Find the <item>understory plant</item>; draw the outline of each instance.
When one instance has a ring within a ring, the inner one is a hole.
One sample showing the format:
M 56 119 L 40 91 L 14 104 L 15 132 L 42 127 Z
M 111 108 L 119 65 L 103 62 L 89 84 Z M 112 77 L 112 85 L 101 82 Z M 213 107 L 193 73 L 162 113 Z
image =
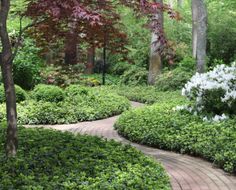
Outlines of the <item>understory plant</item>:
M 188 106 L 187 109 L 195 114 L 199 114 L 203 116 L 205 120 L 209 119 L 218 120 L 216 121 L 225 119 L 229 116 L 232 116 L 236 114 L 236 65 L 234 62 L 231 66 L 221 65 L 216 66 L 213 70 L 202 74 L 196 73 L 191 79 L 185 86 L 182 90 L 182 95 L 186 96 L 190 100 L 193 102 L 192 105 Z

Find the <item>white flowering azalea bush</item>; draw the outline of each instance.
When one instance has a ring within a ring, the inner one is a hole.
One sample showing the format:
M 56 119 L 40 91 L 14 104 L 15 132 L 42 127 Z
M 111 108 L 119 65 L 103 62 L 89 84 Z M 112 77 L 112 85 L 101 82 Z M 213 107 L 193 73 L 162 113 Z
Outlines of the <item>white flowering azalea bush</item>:
M 221 65 L 216 66 L 213 70 L 202 74 L 196 73 L 185 86 L 182 90 L 182 95 L 186 96 L 190 100 L 193 102 L 191 106 L 187 107 L 183 107 L 180 109 L 186 109 L 194 114 L 205 115 L 203 119 L 208 120 L 219 121 L 224 120 L 228 118 L 228 116 L 235 115 L 236 113 L 236 66 L 235 61 L 231 66 Z

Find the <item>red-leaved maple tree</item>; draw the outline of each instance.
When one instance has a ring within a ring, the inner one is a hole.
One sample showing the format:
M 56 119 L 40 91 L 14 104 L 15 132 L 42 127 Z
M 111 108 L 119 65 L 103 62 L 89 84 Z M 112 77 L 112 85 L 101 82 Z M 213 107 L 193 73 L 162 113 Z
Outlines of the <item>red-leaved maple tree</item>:
M 116 11 L 116 5 L 122 5 L 127 6 L 135 10 L 135 13 L 139 16 L 146 15 L 149 19 L 149 27 L 158 37 L 157 41 L 164 45 L 162 47 L 156 50 L 162 52 L 167 43 L 166 39 L 159 20 L 154 16 L 157 11 L 164 11 L 168 13 L 171 18 L 178 18 L 178 14 L 171 9 L 168 5 L 164 5 L 146 0 L 118 0 L 114 1 L 108 0 L 36 0 L 34 1 L 28 0 L 28 7 L 25 13 L 25 15 L 29 17 L 38 24 L 34 26 L 33 34 L 37 36 L 41 43 L 52 43 L 58 41 L 58 39 L 63 39 L 65 46 L 65 63 L 76 64 L 77 57 L 76 56 L 76 45 L 85 42 L 91 44 L 91 46 L 100 47 L 104 45 L 104 36 L 108 34 L 109 42 L 109 47 L 111 51 L 124 52 L 125 50 L 124 46 L 126 42 L 126 36 L 119 28 L 120 18 Z

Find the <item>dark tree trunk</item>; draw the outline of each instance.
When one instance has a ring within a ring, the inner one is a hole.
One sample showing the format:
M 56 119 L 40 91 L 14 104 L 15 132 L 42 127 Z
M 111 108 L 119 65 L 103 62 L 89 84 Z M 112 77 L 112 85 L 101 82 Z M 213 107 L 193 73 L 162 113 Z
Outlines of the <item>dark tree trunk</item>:
M 6 24 L 9 11 L 10 7 L 10 0 L 1 0 L 0 3 L 0 38 L 2 46 L 2 51 L 0 54 L 0 61 L 3 78 L 4 87 L 5 91 L 6 98 L 7 118 L 7 131 L 5 147 L 7 156 L 10 157 L 16 156 L 18 143 L 17 134 L 17 121 L 16 102 L 16 98 L 14 85 L 12 73 L 12 50 L 11 45 L 7 31 L 7 24 Z
M 157 43 L 157 38 L 158 38 L 157 34 L 153 33 L 152 35 L 151 44 L 150 61 L 149 65 L 148 82 L 149 85 L 154 85 L 155 81 L 157 76 L 161 74 L 162 65 L 162 61 L 160 53 L 156 50 L 159 49 L 162 44 L 161 45 L 158 41 Z M 161 11 L 159 11 L 156 16 L 160 20 L 162 29 L 163 29 L 163 12 Z M 155 1 L 163 4 L 163 0 L 157 0 Z
M 92 74 L 93 72 L 95 61 L 95 48 L 93 47 L 91 47 L 87 49 L 87 60 L 85 72 L 87 74 Z
M 192 6 L 193 34 L 193 56 L 196 60 L 197 64 L 197 72 L 202 73 L 205 71 L 206 63 L 206 55 L 207 35 L 207 11 L 206 6 L 204 2 L 204 0 L 192 0 Z
M 71 31 L 66 35 L 65 42 L 65 64 L 68 65 L 73 65 L 77 64 L 77 35 L 71 28 Z

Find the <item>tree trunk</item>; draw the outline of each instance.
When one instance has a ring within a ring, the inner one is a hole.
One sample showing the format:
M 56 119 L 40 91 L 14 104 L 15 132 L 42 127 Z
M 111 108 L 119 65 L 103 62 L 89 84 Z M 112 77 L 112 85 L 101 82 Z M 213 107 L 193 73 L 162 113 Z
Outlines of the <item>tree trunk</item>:
M 87 60 L 85 72 L 87 74 L 92 74 L 93 72 L 93 70 L 95 62 L 95 48 L 93 47 L 91 47 L 87 49 Z
M 205 71 L 206 61 L 206 54 L 207 34 L 207 11 L 206 6 L 204 2 L 204 0 L 192 0 L 192 4 L 193 28 L 193 56 L 196 60 L 197 64 L 197 72 L 202 73 Z
M 198 10 L 196 9 L 198 9 L 197 2 L 199 0 L 192 0 L 192 52 L 193 58 L 195 58 L 196 60 L 197 54 L 197 31 L 198 13 L 197 15 Z
M 0 61 L 3 78 L 4 88 L 5 89 L 7 114 L 7 131 L 5 147 L 7 157 L 11 157 L 16 156 L 18 143 L 17 134 L 17 121 L 16 102 L 16 98 L 14 85 L 12 73 L 12 52 L 11 45 L 7 31 L 7 24 L 6 24 L 9 11 L 10 7 L 10 0 L 1 0 L 0 3 L 0 38 L 2 46 L 2 51 L 0 54 Z
M 65 41 L 65 64 L 68 65 L 73 65 L 77 64 L 77 34 L 72 30 L 74 29 L 71 29 L 66 36 Z
M 152 34 L 151 45 L 150 60 L 149 67 L 148 80 L 148 84 L 150 85 L 154 85 L 155 81 L 157 76 L 161 74 L 162 65 L 162 61 L 160 53 L 156 50 L 162 45 L 158 42 L 157 43 L 157 38 L 158 38 L 157 34 L 153 33 Z M 163 13 L 164 12 L 160 11 L 155 15 L 157 16 L 161 23 L 161 27 L 163 31 Z M 163 0 L 157 0 L 155 1 L 163 4 Z

